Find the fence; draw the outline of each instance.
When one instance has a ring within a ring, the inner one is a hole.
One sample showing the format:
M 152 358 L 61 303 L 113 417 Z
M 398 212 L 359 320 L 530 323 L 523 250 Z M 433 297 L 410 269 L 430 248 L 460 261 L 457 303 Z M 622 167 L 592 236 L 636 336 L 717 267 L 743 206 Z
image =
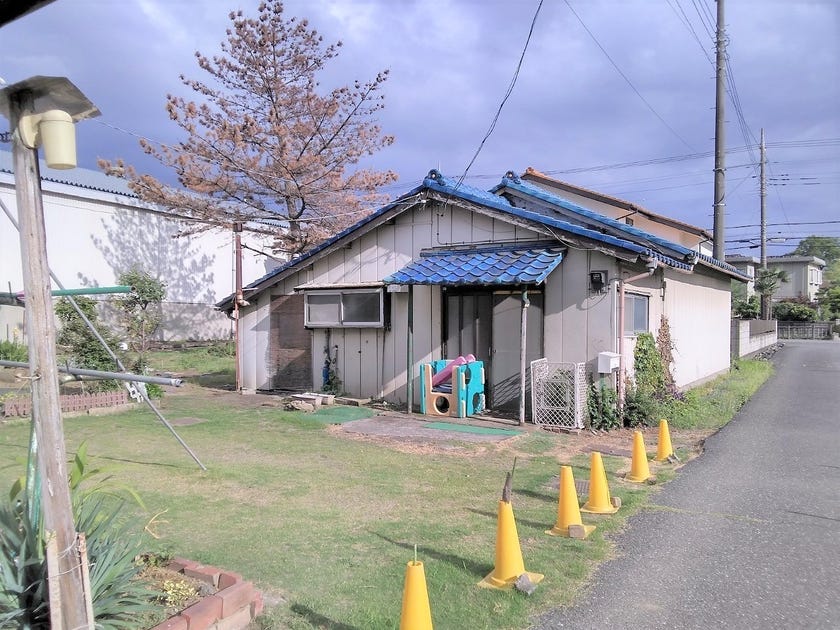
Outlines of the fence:
M 775 344 L 778 338 L 776 320 L 749 320 L 733 319 L 731 323 L 731 355 L 734 359 L 752 355 Z
M 832 339 L 832 322 L 800 322 L 778 321 L 778 339 Z
M 123 391 L 103 392 L 92 394 L 64 395 L 60 396 L 60 403 L 62 412 L 68 412 L 87 411 L 94 408 L 112 407 L 127 404 L 131 401 L 127 392 Z M 31 399 L 28 395 L 3 400 L 3 417 L 18 417 L 29 416 L 31 411 Z
M 533 420 L 536 425 L 547 427 L 583 428 L 585 419 L 587 386 L 585 363 L 549 363 L 546 358 L 531 361 L 531 387 Z

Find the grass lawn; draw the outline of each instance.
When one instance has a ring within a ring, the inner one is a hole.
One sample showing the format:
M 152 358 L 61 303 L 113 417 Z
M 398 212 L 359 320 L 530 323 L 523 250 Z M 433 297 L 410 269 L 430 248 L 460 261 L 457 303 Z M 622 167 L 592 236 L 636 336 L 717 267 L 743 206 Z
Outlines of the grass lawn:
M 414 545 L 425 569 L 434 626 L 441 628 L 525 628 L 536 613 L 571 602 L 597 564 L 612 554 L 608 536 L 620 529 L 656 487 L 621 482 L 614 473 L 629 466 L 625 458 L 604 456 L 612 494 L 622 498 L 623 508 L 612 516 L 584 515 L 584 522 L 598 527 L 585 542 L 545 535 L 556 519 L 558 465 L 573 463 L 576 480 L 588 478 L 588 458 L 579 455 L 566 461 L 560 456 L 578 436 L 532 432 L 499 444 L 455 443 L 439 448 L 396 448 L 385 442 L 348 439 L 318 417 L 265 404 L 192 385 L 187 393 L 165 396 L 161 408 L 168 420 L 201 419 L 175 428 L 209 469 L 202 472 L 161 424 L 144 408 L 114 415 L 66 418 L 65 431 L 69 454 L 86 440 L 92 465 L 108 467 L 116 482 L 133 487 L 145 501 L 149 551 L 167 552 L 239 572 L 265 592 L 268 605 L 263 627 L 370 629 L 398 628 L 406 562 L 414 558 Z M 517 458 L 512 501 L 526 569 L 546 576 L 533 595 L 478 589 L 477 583 L 493 569 L 497 506 L 506 473 Z M 0 462 L 21 462 L 0 468 L 0 491 L 22 472 L 29 434 L 28 423 L 20 421 L 0 426 Z M 663 467 L 660 480 L 674 475 Z

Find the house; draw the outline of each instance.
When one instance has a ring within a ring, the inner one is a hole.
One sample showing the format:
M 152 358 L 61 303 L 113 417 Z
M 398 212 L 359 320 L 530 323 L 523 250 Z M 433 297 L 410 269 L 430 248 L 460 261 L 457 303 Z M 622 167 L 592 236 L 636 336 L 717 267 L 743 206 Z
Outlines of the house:
M 663 237 L 700 253 L 712 256 L 713 234 L 698 227 L 653 212 L 637 204 L 553 178 L 529 166 L 520 178 L 552 193 L 566 200 L 652 234 Z
M 584 364 L 589 373 L 597 375 L 599 354 L 618 353 L 624 369 L 631 369 L 635 337 L 642 331 L 656 332 L 662 315 L 668 318 L 675 347 L 674 377 L 679 387 L 690 387 L 729 369 L 730 281 L 748 279 L 733 267 L 689 247 L 573 202 L 510 172 L 489 193 L 458 182 L 433 169 L 421 185 L 317 247 L 249 284 L 243 294 L 249 304 L 240 310 L 240 369 L 245 390 L 320 389 L 332 370 L 348 395 L 402 404 L 418 402 L 417 381 L 421 363 L 472 353 L 486 365 L 488 407 L 513 410 L 519 401 L 525 363 L 538 358 Z M 233 295 L 216 305 L 225 312 L 233 311 Z
M 815 301 L 818 292 L 822 284 L 822 274 L 826 265 L 825 261 L 815 256 L 783 255 L 783 256 L 767 256 L 767 268 L 772 269 L 779 269 L 786 272 L 788 279 L 780 284 L 773 296 L 774 301 L 796 298 L 804 298 L 811 302 Z M 731 255 L 726 257 L 726 261 L 752 278 L 756 276 L 760 266 L 760 261 L 756 257 Z M 748 291 L 747 295 L 751 295 L 754 291 L 754 282 L 751 282 Z
M 162 340 L 208 339 L 228 339 L 232 331 L 231 321 L 214 308 L 214 303 L 233 289 L 233 236 L 228 232 L 206 232 L 187 237 L 173 238 L 189 224 L 167 216 L 159 209 L 142 203 L 123 180 L 90 169 L 50 170 L 42 160 L 40 164 L 49 264 L 62 284 L 69 288 L 115 285 L 118 275 L 136 266 L 166 283 L 167 296 L 163 306 L 163 323 L 159 334 Z M 0 292 L 17 293 L 23 289 L 19 236 L 6 214 L 18 217 L 11 153 L 0 151 L 0 275 Z M 23 339 L 24 330 L 23 308 L 0 302 L 0 340 Z M 243 273 L 249 278 L 261 274 L 276 263 L 262 254 L 247 249 L 243 256 Z M 260 241 L 254 249 L 265 249 Z

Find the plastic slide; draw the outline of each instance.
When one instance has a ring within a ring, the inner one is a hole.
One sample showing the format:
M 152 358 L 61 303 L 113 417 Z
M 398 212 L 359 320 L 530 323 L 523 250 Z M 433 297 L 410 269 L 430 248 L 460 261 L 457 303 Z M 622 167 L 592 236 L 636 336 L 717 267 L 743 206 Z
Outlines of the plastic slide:
M 466 357 L 462 356 L 457 357 L 456 359 L 450 362 L 441 370 L 433 375 L 432 382 L 432 387 L 436 387 L 442 383 L 446 382 L 451 379 L 452 373 L 455 367 L 468 363 L 475 360 L 475 356 L 469 353 Z

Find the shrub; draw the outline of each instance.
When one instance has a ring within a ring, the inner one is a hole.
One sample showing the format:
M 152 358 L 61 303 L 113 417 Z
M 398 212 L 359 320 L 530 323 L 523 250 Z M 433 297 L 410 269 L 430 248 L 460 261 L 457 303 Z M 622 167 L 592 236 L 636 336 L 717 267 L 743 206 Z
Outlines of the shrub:
M 773 315 L 775 319 L 782 321 L 793 321 L 812 322 L 817 320 L 817 310 L 805 304 L 793 302 L 781 302 L 773 306 Z
M 661 405 L 653 396 L 651 393 L 637 387 L 628 389 L 625 396 L 622 418 L 623 423 L 625 427 L 653 426 L 658 423 Z
M 590 427 L 597 430 L 608 430 L 620 427 L 621 423 L 617 407 L 617 398 L 615 390 L 602 383 L 593 383 L 589 384 L 587 400 L 587 409 L 590 421 Z
M 55 312 L 62 325 L 57 337 L 57 343 L 69 355 L 70 361 L 75 367 L 105 371 L 114 371 L 116 366 L 108 351 L 102 346 L 69 301 L 63 297 L 56 305 Z M 74 300 L 87 319 L 95 326 L 108 345 L 113 348 L 117 345 L 113 335 L 98 326 L 98 315 L 95 301 L 85 297 L 75 297 Z M 85 386 L 92 390 L 97 391 L 120 389 L 120 385 L 115 380 L 102 380 Z
M 662 362 L 662 358 L 657 348 L 652 334 L 647 332 L 638 335 L 634 352 L 634 362 L 635 388 L 650 396 L 663 397 L 666 389 L 665 367 Z
M 136 579 L 140 569 L 134 560 L 139 550 L 141 541 L 130 522 L 123 518 L 127 496 L 139 500 L 131 491 L 116 492 L 102 482 L 90 484 L 101 471 L 88 469 L 86 448 L 83 443 L 68 470 L 75 523 L 78 530 L 86 533 L 94 614 L 97 629 L 114 630 L 136 628 L 136 618 L 154 607 L 153 600 L 158 594 L 150 591 L 144 583 Z M 0 502 L 0 572 L 3 587 L 0 591 L 0 627 L 15 627 L 45 630 L 49 627 L 49 599 L 47 590 L 46 545 L 39 506 L 40 497 L 30 497 L 31 488 L 39 486 L 34 480 L 19 479 L 13 486 L 6 500 Z M 84 483 L 91 487 L 83 490 Z
M 23 362 L 28 362 L 28 350 L 27 346 L 13 341 L 0 341 L 0 360 Z
M 745 300 L 738 300 L 733 305 L 733 313 L 735 317 L 742 319 L 756 319 L 760 316 L 761 306 L 757 297 L 754 295 Z

